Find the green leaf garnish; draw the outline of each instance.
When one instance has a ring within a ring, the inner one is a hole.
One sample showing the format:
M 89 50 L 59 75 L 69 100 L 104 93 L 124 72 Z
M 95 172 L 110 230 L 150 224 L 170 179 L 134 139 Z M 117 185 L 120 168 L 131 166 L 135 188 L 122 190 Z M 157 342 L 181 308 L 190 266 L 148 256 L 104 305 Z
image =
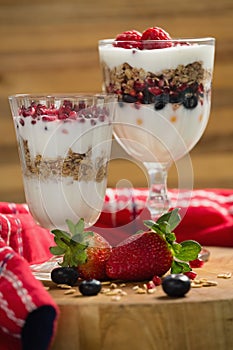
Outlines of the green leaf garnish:
M 186 272 L 191 271 L 191 269 L 188 263 L 184 262 L 178 262 L 174 260 L 173 260 L 171 268 L 171 273 L 174 274 L 178 274 Z
M 188 240 L 180 243 L 181 248 L 180 251 L 175 254 L 175 257 L 180 260 L 185 261 L 191 261 L 196 259 L 201 250 L 201 245 L 197 242 L 192 240 Z
M 199 243 L 193 240 L 187 240 L 180 243 L 176 243 L 176 237 L 174 232 L 172 232 L 177 226 L 181 219 L 178 207 L 164 214 L 155 222 L 151 220 L 145 220 L 144 225 L 164 238 L 167 243 L 168 247 L 172 253 L 173 257 L 173 260 L 171 268 L 171 273 L 182 273 L 187 272 L 192 270 L 189 265 L 189 261 L 197 259 L 202 247 Z
M 69 232 L 63 231 L 64 230 L 55 229 L 50 232 L 54 234 L 54 240 L 57 246 L 50 247 L 50 252 L 54 255 L 63 255 L 63 260 L 60 265 L 65 267 L 69 266 L 70 267 L 76 267 L 83 264 L 87 261 L 87 257 L 86 248 L 88 247 L 89 243 L 88 239 L 95 234 L 91 231 L 84 231 L 85 226 L 84 219 L 81 218 L 75 225 L 71 220 L 65 220 L 69 230 Z
M 180 222 L 181 219 L 179 213 L 178 215 L 179 210 L 180 209 L 176 208 L 164 214 L 156 221 L 159 224 L 165 221 L 169 223 L 170 227 L 171 232 L 172 231 L 177 227 Z

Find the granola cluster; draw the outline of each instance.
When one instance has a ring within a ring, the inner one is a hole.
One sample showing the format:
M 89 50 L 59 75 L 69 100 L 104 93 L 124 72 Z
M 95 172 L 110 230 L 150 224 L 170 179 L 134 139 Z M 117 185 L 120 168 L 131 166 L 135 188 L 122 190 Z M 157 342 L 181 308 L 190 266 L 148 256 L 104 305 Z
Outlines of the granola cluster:
M 162 109 L 168 102 L 173 103 L 180 103 L 189 109 L 195 108 L 199 99 L 203 98 L 204 88 L 204 82 L 208 74 L 203 67 L 202 62 L 196 61 L 186 65 L 179 65 L 174 69 L 166 69 L 156 74 L 140 68 L 133 67 L 127 63 L 124 63 L 111 69 L 110 69 L 106 63 L 102 63 L 103 72 L 106 91 L 110 93 L 117 93 L 120 101 L 132 103 L 141 103 L 146 104 L 151 103 L 155 103 L 155 109 Z
M 26 168 L 25 175 L 28 177 L 34 176 L 38 176 L 41 180 L 45 180 L 51 178 L 55 179 L 56 178 L 58 179 L 62 177 L 71 177 L 75 181 L 86 181 L 84 182 L 92 181 L 101 182 L 107 175 L 107 162 L 104 156 L 98 158 L 94 160 L 92 158 L 92 152 L 91 148 L 88 152 L 82 154 L 74 152 L 70 147 L 65 158 L 59 157 L 55 159 L 50 159 L 44 158 L 39 154 L 32 160 L 27 140 L 22 140 L 23 150 L 25 158 L 25 162 Z

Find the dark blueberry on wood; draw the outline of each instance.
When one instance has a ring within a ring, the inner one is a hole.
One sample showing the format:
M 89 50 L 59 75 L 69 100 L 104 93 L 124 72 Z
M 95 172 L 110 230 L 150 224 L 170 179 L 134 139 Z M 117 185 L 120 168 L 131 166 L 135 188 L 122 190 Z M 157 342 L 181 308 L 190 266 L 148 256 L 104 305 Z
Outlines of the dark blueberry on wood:
M 191 284 L 190 280 L 186 275 L 182 274 L 172 274 L 165 277 L 162 282 L 162 287 L 164 291 L 168 296 L 173 297 L 182 297 L 190 290 Z
M 100 292 L 102 285 L 101 287 L 101 282 L 95 279 L 90 279 L 92 280 L 85 280 L 80 283 L 79 287 L 79 291 L 85 296 L 92 296 L 96 295 Z
M 78 270 L 72 267 L 58 267 L 54 269 L 53 269 L 51 273 L 51 278 L 54 283 L 59 284 L 66 284 L 71 286 L 75 285 L 78 279 L 79 275 Z

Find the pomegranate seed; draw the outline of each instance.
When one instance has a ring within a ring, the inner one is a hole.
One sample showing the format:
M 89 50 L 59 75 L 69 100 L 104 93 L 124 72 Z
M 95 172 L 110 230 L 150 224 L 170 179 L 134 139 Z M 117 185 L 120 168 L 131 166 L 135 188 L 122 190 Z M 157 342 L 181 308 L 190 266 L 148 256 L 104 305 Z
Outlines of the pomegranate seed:
M 105 120 L 105 116 L 104 115 L 100 115 L 99 117 L 99 121 L 104 122 Z
M 157 96 L 162 94 L 163 91 L 158 87 L 149 87 L 148 89 L 151 94 L 152 92 L 152 94 Z
M 135 90 L 131 90 L 129 94 L 132 96 L 135 96 L 136 95 L 136 91 Z
M 189 262 L 190 267 L 193 268 L 200 268 L 204 265 L 204 261 L 200 259 L 199 260 L 198 258 L 194 260 Z
M 146 286 L 148 290 L 151 289 L 155 289 L 156 286 L 155 285 L 153 281 L 149 281 L 146 285 Z
M 160 277 L 156 275 L 155 275 L 152 280 L 155 286 L 157 286 L 161 285 L 162 281 Z
M 164 80 L 162 79 L 160 79 L 158 83 L 159 88 L 160 87 L 163 87 L 164 85 Z
M 141 91 L 139 92 L 138 92 L 137 96 L 139 100 L 142 100 L 144 97 L 143 93 Z
M 62 114 L 61 114 L 57 117 L 61 120 L 63 120 L 68 118 L 70 116 L 68 114 L 64 113 Z
M 46 122 L 50 122 L 55 120 L 58 119 L 54 116 L 43 116 L 42 119 L 42 121 Z
M 77 115 L 76 111 L 71 111 L 69 114 L 69 118 L 74 119 L 78 118 L 77 117 Z
M 23 119 L 21 117 L 19 121 L 22 126 L 24 126 L 25 123 Z
M 187 271 L 189 272 L 184 272 L 184 274 L 188 277 L 190 278 L 188 279 L 194 280 L 196 278 L 197 274 L 196 272 L 192 271 Z
M 137 91 L 143 91 L 145 88 L 145 83 L 141 83 L 143 82 L 136 81 L 134 84 L 134 89 Z

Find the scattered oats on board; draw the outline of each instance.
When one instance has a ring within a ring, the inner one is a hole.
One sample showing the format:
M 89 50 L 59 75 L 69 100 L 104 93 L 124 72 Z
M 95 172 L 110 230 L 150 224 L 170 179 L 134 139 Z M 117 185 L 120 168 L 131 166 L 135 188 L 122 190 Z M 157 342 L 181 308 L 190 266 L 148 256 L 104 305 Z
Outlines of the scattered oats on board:
M 229 279 L 232 277 L 232 273 L 230 272 L 226 272 L 228 273 L 221 273 L 217 275 L 218 278 Z
M 76 293 L 76 289 L 70 288 L 72 289 L 67 289 L 64 293 L 64 295 L 68 295 Z

